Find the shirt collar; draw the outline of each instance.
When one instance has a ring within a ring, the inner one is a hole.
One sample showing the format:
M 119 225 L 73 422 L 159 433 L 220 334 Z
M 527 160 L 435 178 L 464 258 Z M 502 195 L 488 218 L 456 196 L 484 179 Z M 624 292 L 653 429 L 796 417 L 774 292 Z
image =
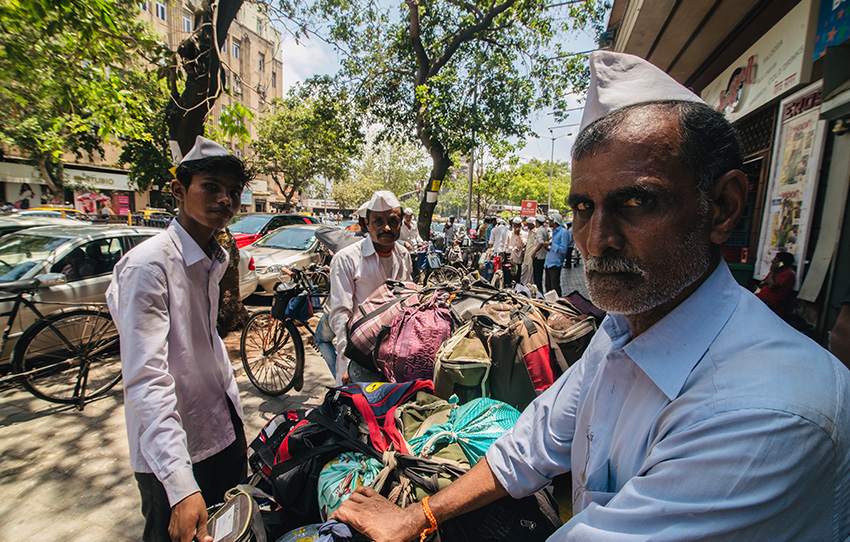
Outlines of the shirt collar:
M 671 401 L 678 396 L 691 372 L 708 350 L 736 308 L 740 295 L 740 287 L 732 276 L 725 262 L 721 262 L 708 278 L 686 299 L 649 329 L 625 345 L 623 350 Z M 612 339 L 612 345 L 622 344 L 623 340 L 628 338 L 629 330 L 625 317 L 621 315 L 609 314 L 603 327 Z
M 182 226 L 177 219 L 173 219 L 168 228 L 169 234 L 183 258 L 185 266 L 189 267 L 201 261 L 210 259 L 203 250 L 191 236 Z M 225 255 L 224 251 L 216 241 L 212 238 L 213 250 L 213 256 L 216 261 L 220 263 L 225 261 Z
M 368 235 L 361 241 L 362 245 L 362 253 L 364 257 L 370 256 L 376 253 L 376 251 L 369 235 Z

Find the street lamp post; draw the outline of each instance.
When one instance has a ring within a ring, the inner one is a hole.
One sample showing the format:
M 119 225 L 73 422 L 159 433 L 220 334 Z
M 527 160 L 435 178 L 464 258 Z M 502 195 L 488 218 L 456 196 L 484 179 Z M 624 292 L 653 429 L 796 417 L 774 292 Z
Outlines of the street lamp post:
M 571 132 L 558 136 L 554 136 L 553 130 L 560 128 L 565 128 L 579 125 L 575 123 L 561 126 L 557 126 L 549 128 L 551 144 L 550 164 L 549 175 L 548 204 L 548 209 L 551 210 L 552 202 L 552 194 L 554 171 L 554 150 L 555 140 L 564 137 L 568 137 L 574 134 Z

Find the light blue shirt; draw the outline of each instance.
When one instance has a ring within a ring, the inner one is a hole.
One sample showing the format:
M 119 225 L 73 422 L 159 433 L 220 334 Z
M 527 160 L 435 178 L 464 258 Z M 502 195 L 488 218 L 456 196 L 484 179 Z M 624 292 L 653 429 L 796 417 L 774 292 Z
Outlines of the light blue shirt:
M 789 327 L 759 300 L 736 283 L 723 262 L 694 293 L 650 329 L 632 340 L 624 317 L 608 315 L 582 358 L 524 411 L 515 427 L 492 446 L 486 458 L 497 479 L 517 499 L 544 487 L 557 474 L 573 471 L 573 518 L 552 536 L 550 541 L 684 541 L 688 540 L 805 541 L 845 541 L 850 537 L 850 371 L 818 345 Z
M 561 267 L 564 262 L 568 247 L 571 241 L 572 235 L 564 226 L 558 226 L 552 233 L 552 238 L 549 249 L 544 265 L 545 268 Z

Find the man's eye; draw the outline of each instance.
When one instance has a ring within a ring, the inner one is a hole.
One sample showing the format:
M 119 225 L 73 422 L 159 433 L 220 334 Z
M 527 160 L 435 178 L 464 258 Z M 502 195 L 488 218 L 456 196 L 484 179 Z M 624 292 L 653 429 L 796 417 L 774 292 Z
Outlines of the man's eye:
M 574 210 L 578 212 L 586 212 L 590 210 L 591 208 L 590 204 L 586 202 L 579 202 L 574 206 Z
M 623 207 L 638 207 L 644 204 L 643 198 L 639 197 L 630 197 L 623 202 Z

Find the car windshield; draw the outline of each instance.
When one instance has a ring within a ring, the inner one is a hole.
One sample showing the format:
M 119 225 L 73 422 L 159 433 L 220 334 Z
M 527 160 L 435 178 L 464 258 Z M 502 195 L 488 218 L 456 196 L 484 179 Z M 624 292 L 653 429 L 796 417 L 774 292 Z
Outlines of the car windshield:
M 311 247 L 315 240 L 315 230 L 311 228 L 283 228 L 272 233 L 266 236 L 256 243 L 255 246 L 271 248 L 294 250 L 305 250 Z
M 232 232 L 230 233 L 254 234 L 258 233 L 266 225 L 271 218 L 267 216 L 257 215 L 244 215 L 233 218 L 227 228 Z
M 8 235 L 0 239 L 0 282 L 7 282 L 17 280 L 21 278 L 32 269 L 42 264 L 54 250 L 70 240 L 64 237 L 53 237 L 30 235 L 17 233 Z

